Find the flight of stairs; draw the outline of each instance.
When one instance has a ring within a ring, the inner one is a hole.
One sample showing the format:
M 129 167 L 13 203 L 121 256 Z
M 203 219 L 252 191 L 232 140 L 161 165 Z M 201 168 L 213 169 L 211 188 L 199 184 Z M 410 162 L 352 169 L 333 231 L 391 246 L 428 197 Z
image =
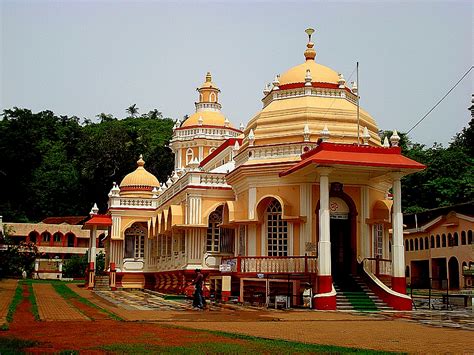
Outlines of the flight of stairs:
M 95 276 L 95 279 L 94 290 L 101 291 L 108 291 L 110 290 L 109 281 L 109 276 L 107 275 L 103 275 L 105 276 Z
M 345 276 L 334 279 L 334 286 L 337 293 L 336 299 L 337 305 L 337 310 L 370 311 L 376 311 L 393 310 L 388 306 L 373 293 L 359 276 L 351 275 L 345 275 Z

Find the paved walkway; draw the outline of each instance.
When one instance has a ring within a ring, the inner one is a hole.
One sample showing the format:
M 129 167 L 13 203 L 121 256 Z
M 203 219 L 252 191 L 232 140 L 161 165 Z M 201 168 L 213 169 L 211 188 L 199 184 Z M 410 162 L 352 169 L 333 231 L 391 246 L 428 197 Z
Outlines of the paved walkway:
M 66 321 L 89 320 L 89 318 L 65 301 L 55 290 L 51 284 L 34 283 L 33 288 L 36 298 L 36 303 L 37 301 L 39 315 L 41 320 L 52 321 L 58 321 L 62 320 Z
M 8 313 L 8 309 L 16 289 L 17 285 L 17 280 L 10 279 L 0 280 L 0 326 L 7 323 L 6 318 Z

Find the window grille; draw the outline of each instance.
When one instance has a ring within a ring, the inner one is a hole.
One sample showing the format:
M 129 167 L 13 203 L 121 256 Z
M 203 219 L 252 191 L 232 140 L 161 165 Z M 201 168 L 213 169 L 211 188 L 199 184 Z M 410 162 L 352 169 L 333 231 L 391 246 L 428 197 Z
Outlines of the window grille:
M 266 212 L 267 241 L 268 251 L 268 256 L 288 256 L 288 222 L 282 220 L 282 209 L 280 204 L 277 200 L 273 200 L 271 204 L 267 207 Z
M 382 257 L 383 255 L 383 224 L 374 224 L 374 253 L 376 257 Z
M 220 239 L 220 230 L 219 226 L 222 222 L 222 207 L 219 207 L 213 212 L 209 215 L 207 233 L 207 237 L 206 250 L 209 252 L 220 252 L 220 247 L 219 243 Z

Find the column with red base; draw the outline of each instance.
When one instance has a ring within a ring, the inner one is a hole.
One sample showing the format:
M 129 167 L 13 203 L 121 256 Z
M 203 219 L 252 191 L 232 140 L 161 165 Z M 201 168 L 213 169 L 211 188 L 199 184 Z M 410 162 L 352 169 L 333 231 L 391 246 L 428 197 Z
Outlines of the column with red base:
M 116 286 L 116 267 L 114 262 L 112 262 L 110 263 L 109 282 L 109 286 L 112 291 L 114 291 L 117 289 Z
M 329 178 L 328 176 L 331 170 L 330 168 L 319 168 L 318 170 L 320 178 L 320 199 L 319 222 L 318 262 L 318 280 L 317 291 L 314 297 L 313 307 L 317 309 L 326 310 L 336 310 L 336 294 L 333 287 L 331 269 L 331 253 L 330 230 L 329 192 Z
M 87 275 L 87 287 L 88 289 L 92 289 L 94 288 L 95 276 L 95 267 L 94 262 L 89 262 L 89 265 Z
M 231 276 L 222 276 L 222 283 L 221 296 L 221 300 L 224 302 L 228 301 L 231 294 Z

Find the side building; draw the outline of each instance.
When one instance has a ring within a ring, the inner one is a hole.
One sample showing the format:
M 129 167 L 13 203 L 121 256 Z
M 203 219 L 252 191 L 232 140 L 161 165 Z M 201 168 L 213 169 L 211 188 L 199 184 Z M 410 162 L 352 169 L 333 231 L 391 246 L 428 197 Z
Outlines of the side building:
M 473 288 L 472 277 L 474 273 L 474 245 L 473 241 L 474 219 L 474 202 L 434 209 L 420 213 L 405 215 L 404 222 L 406 226 L 404 235 L 406 270 L 407 281 L 415 288 L 427 288 L 431 287 L 437 289 L 452 289 Z

